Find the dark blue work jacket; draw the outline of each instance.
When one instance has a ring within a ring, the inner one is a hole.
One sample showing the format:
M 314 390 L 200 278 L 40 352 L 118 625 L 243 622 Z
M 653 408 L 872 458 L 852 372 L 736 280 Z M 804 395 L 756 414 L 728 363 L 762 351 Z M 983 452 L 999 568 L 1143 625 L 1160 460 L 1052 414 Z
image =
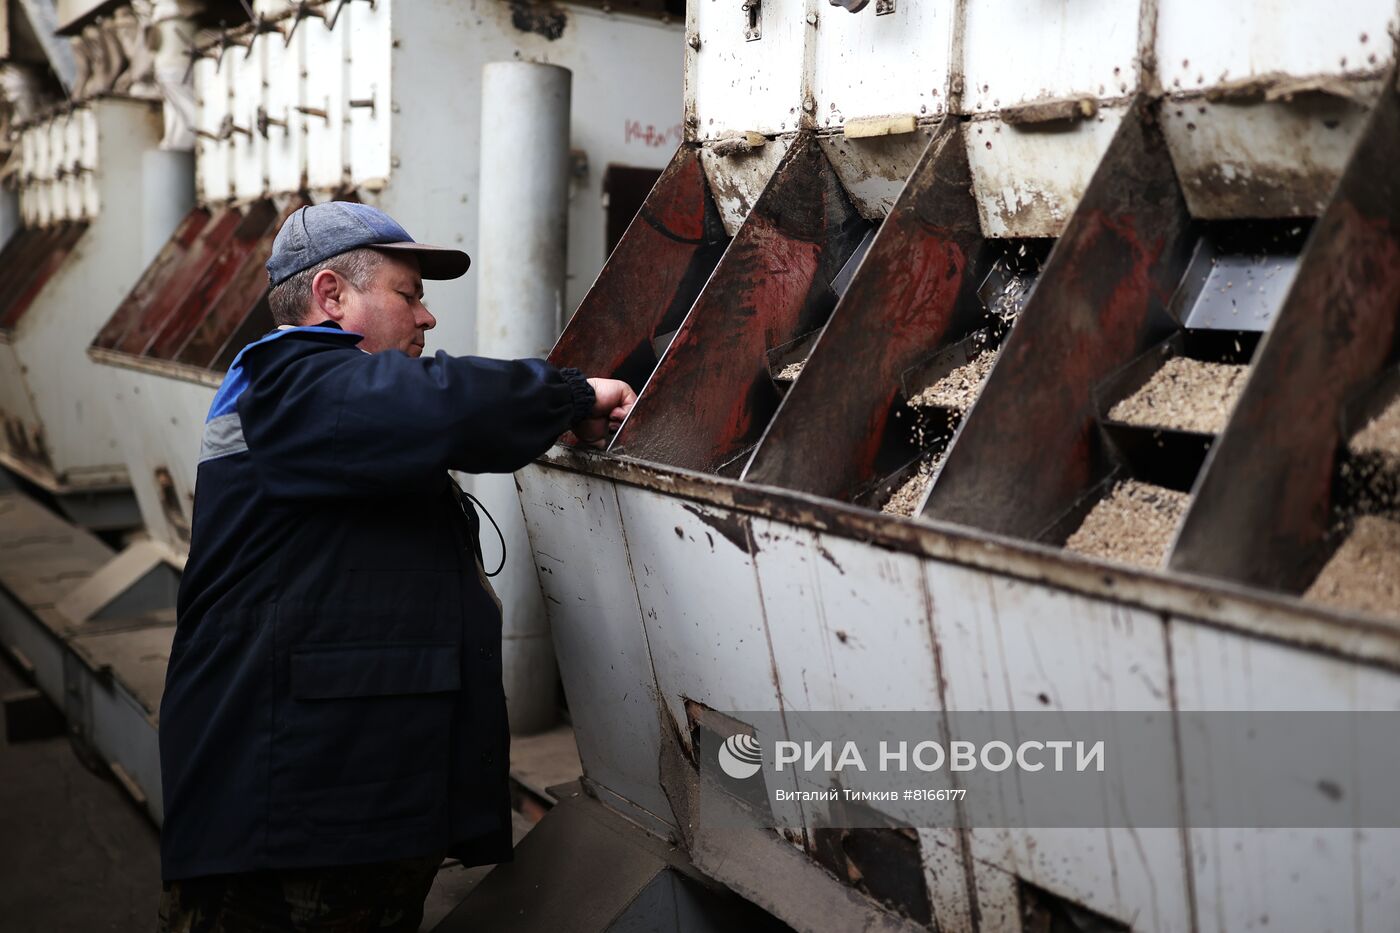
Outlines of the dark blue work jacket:
M 370 355 L 356 348 L 360 336 L 323 325 L 274 332 L 240 352 L 217 393 L 204 429 L 189 557 L 180 586 L 177 629 L 168 669 L 159 734 L 165 810 L 161 859 L 166 880 L 253 870 L 367 863 L 446 852 L 472 865 L 509 859 L 508 735 L 500 660 L 501 618 L 477 562 L 474 517 L 446 471 L 507 472 L 527 464 L 589 411 L 594 393 L 580 374 L 536 360 L 502 361 L 439 354 L 416 360 L 397 350 Z

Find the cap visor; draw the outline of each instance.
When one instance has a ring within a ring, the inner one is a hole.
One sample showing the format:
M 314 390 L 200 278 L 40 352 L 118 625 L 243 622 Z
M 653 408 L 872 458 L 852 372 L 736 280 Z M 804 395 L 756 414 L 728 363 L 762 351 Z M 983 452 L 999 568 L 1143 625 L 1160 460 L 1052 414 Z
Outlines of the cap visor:
M 465 274 L 470 265 L 470 257 L 464 251 L 412 242 L 402 243 L 372 244 L 371 248 L 380 250 L 412 254 L 418 259 L 421 275 L 424 279 L 439 280 L 455 279 Z

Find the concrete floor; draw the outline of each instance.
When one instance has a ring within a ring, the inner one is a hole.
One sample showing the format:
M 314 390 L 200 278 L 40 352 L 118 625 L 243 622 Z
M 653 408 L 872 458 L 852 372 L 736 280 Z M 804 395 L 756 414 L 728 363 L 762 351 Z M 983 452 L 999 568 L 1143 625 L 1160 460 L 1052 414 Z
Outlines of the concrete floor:
M 9 745 L 0 729 L 0 933 L 83 933 L 140 931 L 147 933 L 155 928 L 160 891 L 158 832 L 113 780 L 85 769 L 64 736 Z M 0 660 L 0 695 L 27 686 L 7 660 Z

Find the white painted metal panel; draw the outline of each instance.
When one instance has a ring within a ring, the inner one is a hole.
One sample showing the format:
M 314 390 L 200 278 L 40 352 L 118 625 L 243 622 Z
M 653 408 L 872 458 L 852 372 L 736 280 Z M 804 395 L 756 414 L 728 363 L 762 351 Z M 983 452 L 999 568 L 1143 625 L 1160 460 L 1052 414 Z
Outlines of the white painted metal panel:
M 1079 0 L 1071 4 L 1060 0 L 974 0 L 966 5 L 964 44 L 964 111 L 978 114 L 1029 102 L 1089 97 L 1099 99 L 1125 97 L 1134 91 L 1138 83 L 1138 54 L 1143 4 L 1135 0 Z
M 96 378 L 105 391 L 110 417 L 124 428 L 118 433 L 122 454 L 146 531 L 177 554 L 186 551 L 189 543 L 178 531 L 172 519 L 189 527 L 203 424 L 216 391 L 213 387 L 143 371 L 97 363 Z M 180 515 L 170 516 L 156 477 L 157 470 L 168 471 Z
M 675 822 L 659 783 L 660 713 L 637 593 L 629 569 L 628 544 L 611 481 L 531 466 L 517 473 L 521 505 L 531 540 L 558 657 L 567 661 L 560 666 L 584 772 L 592 780 L 669 822 Z
M 267 128 L 267 139 L 263 148 L 268 191 L 275 193 L 291 192 L 300 189 L 306 168 L 306 118 L 298 108 L 304 106 L 303 52 L 306 29 L 298 28 L 293 34 L 289 44 L 280 33 L 264 34 L 254 41 L 261 48 L 267 75 L 264 104 L 269 121 Z
M 79 125 L 78 165 L 82 168 L 93 170 L 98 168 L 99 147 L 98 126 L 96 115 L 90 107 L 84 107 L 74 112 L 74 118 Z
M 346 161 L 345 138 L 346 37 L 348 33 L 348 17 L 342 15 L 331 30 L 320 18 L 307 18 L 299 28 L 305 35 L 306 108 L 317 112 L 307 115 L 308 182 L 312 189 L 326 191 L 339 189 L 342 185 Z
M 785 711 L 926 711 L 936 717 L 942 709 L 935 649 L 921 563 L 915 556 L 895 553 L 771 520 L 754 519 L 755 562 L 776 675 Z M 953 878 L 941 878 L 936 885 L 944 914 L 967 901 L 965 872 Z M 903 823 L 917 823 L 923 805 L 881 800 L 867 805 Z M 921 839 L 928 860 L 936 845 L 959 852 L 957 835 L 950 831 L 929 830 Z M 826 790 L 827 774 L 793 774 L 798 789 Z M 925 786 L 950 786 L 946 772 L 931 776 Z
M 893 13 L 878 16 L 875 3 L 855 14 L 824 3 L 817 6 L 819 21 L 810 38 L 814 42 L 813 93 L 817 126 L 838 127 L 851 118 L 911 113 L 919 117 L 941 115 L 947 107 L 953 41 L 954 3 L 950 0 L 896 0 Z
M 1390 31 L 1395 27 L 1397 9 L 1394 0 L 1333 0 L 1329 2 L 1299 2 L 1295 0 L 1254 0 L 1248 3 L 1219 3 L 1212 0 L 1158 0 L 1156 50 L 1161 83 L 1168 92 L 1192 90 L 1262 76 L 1295 77 L 1377 71 L 1391 58 Z
M 48 154 L 49 167 L 47 175 L 50 180 L 47 189 L 50 199 L 49 215 L 52 222 L 57 222 L 70 219 L 67 179 L 69 174 L 71 161 L 69 153 L 68 125 L 70 121 L 68 115 L 58 115 L 47 121 L 48 137 Z
M 143 170 L 148 157 L 157 151 L 164 130 L 159 107 L 144 101 L 107 97 L 91 104 L 97 119 L 100 151 L 97 170 L 91 174 L 104 209 L 96 216 L 77 249 L 56 269 L 16 328 L 13 338 L 17 359 L 24 368 L 23 379 L 44 432 L 56 481 L 75 485 L 119 483 L 125 472 L 118 436 L 123 420 L 109 417 L 107 387 L 96 378 L 95 365 L 86 355 L 87 344 L 139 278 L 146 260 L 146 243 L 167 238 L 181 215 L 165 209 L 173 188 L 168 177 L 161 179 Z
M 974 121 L 968 125 L 966 136 L 974 190 L 984 234 L 990 237 L 1043 237 L 1060 235 L 1084 193 L 1123 116 L 1122 108 L 1101 110 L 1097 117 L 1058 131 L 1025 131 L 995 119 Z
M 734 236 L 771 178 L 790 145 L 790 137 L 770 140 L 759 149 L 738 155 L 718 155 L 709 147 L 700 148 L 700 156 L 711 194 L 728 236 Z
M 744 10 L 738 0 L 700 0 L 692 6 L 691 27 L 700 38 L 700 47 L 687 53 L 689 93 L 693 95 L 698 138 L 711 140 L 732 132 L 757 131 L 769 134 L 796 129 L 803 110 L 804 45 L 810 28 L 805 21 L 806 5 L 802 0 L 768 0 Z M 746 39 L 751 9 L 758 11 L 760 39 Z
M 1364 126 L 1368 111 L 1350 102 L 1318 100 L 1254 105 L 1222 104 L 1197 99 L 1163 102 L 1163 128 L 1190 211 L 1198 218 L 1320 216 Z
M 920 561 L 916 558 L 768 520 L 756 519 L 753 530 L 757 552 L 755 559 L 785 709 L 810 710 L 938 710 L 942 708 Z
M 634 555 L 633 572 L 661 698 L 683 736 L 688 732 L 685 699 L 692 699 L 718 710 L 772 711 L 781 708 L 753 561 L 748 549 L 746 520 L 724 511 L 686 504 L 644 489 L 618 485 L 617 494 L 630 553 Z
M 264 139 L 257 130 L 257 118 L 264 101 L 264 62 L 261 53 L 267 43 L 258 43 L 247 48 L 233 46 L 224 54 L 223 67 L 229 70 L 231 133 L 229 140 L 233 191 L 235 198 L 246 201 L 258 198 L 264 193 Z
M 1170 671 L 1162 622 L 1157 615 L 971 569 L 930 561 L 924 564 L 934 627 L 944 661 L 945 696 L 949 710 L 1002 712 L 1008 734 L 1018 734 L 1016 712 L 1072 710 L 1081 718 L 1094 712 L 1170 710 Z M 1013 873 L 1045 889 L 1145 930 L 1174 931 L 1191 929 L 1182 833 L 1175 829 L 974 829 L 969 835 L 974 858 Z M 1116 733 L 1107 715 L 1102 730 L 1115 749 L 1131 749 L 1135 737 Z M 1121 797 L 1106 779 L 1103 796 L 1106 809 Z M 1019 801 L 1002 801 L 1008 815 L 1014 818 Z
M 346 19 L 348 50 L 346 118 L 347 155 L 352 183 L 370 187 L 383 186 L 391 171 L 390 130 L 392 97 L 390 91 L 392 40 L 390 19 L 393 7 L 391 0 L 374 3 L 350 3 L 341 14 Z
M 1389 931 L 1400 914 L 1400 890 L 1395 869 L 1400 863 L 1400 829 L 1194 829 L 1190 835 L 1199 929 L 1204 932 L 1267 929 Z M 1297 711 L 1400 710 L 1400 674 L 1174 619 L 1169 629 L 1178 707 L 1184 711 Z M 1215 789 L 1229 794 L 1229 758 L 1246 752 L 1216 740 L 1208 744 L 1213 785 L 1188 789 L 1188 807 L 1210 799 Z M 1317 762 L 1299 754 L 1296 779 L 1313 787 L 1324 773 L 1335 776 L 1346 793 L 1364 795 L 1366 789 L 1347 779 L 1345 761 Z
M 225 118 L 229 115 L 230 70 L 220 67 L 218 58 L 208 57 L 197 60 L 194 69 L 194 77 L 197 94 L 196 129 L 198 133 L 195 144 L 197 196 L 200 203 L 217 205 L 227 201 L 232 195 L 230 152 L 227 140 L 223 138 Z

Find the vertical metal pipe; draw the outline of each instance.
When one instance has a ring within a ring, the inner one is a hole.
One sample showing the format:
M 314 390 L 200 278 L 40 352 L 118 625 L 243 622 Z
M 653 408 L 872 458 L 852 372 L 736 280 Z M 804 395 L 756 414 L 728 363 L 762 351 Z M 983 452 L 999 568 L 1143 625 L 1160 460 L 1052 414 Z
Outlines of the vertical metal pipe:
M 557 66 L 518 62 L 485 64 L 483 82 L 478 246 L 474 260 L 478 275 L 477 350 L 481 355 L 510 358 L 546 356 L 558 337 L 562 325 L 567 229 L 571 71 Z M 473 485 L 501 527 L 509 559 L 494 583 L 503 603 L 503 671 L 512 732 L 529 732 L 548 727 L 554 721 L 557 678 L 552 643 L 531 550 L 512 477 L 493 475 L 478 477 Z M 498 545 L 485 533 L 482 546 L 490 569 Z

